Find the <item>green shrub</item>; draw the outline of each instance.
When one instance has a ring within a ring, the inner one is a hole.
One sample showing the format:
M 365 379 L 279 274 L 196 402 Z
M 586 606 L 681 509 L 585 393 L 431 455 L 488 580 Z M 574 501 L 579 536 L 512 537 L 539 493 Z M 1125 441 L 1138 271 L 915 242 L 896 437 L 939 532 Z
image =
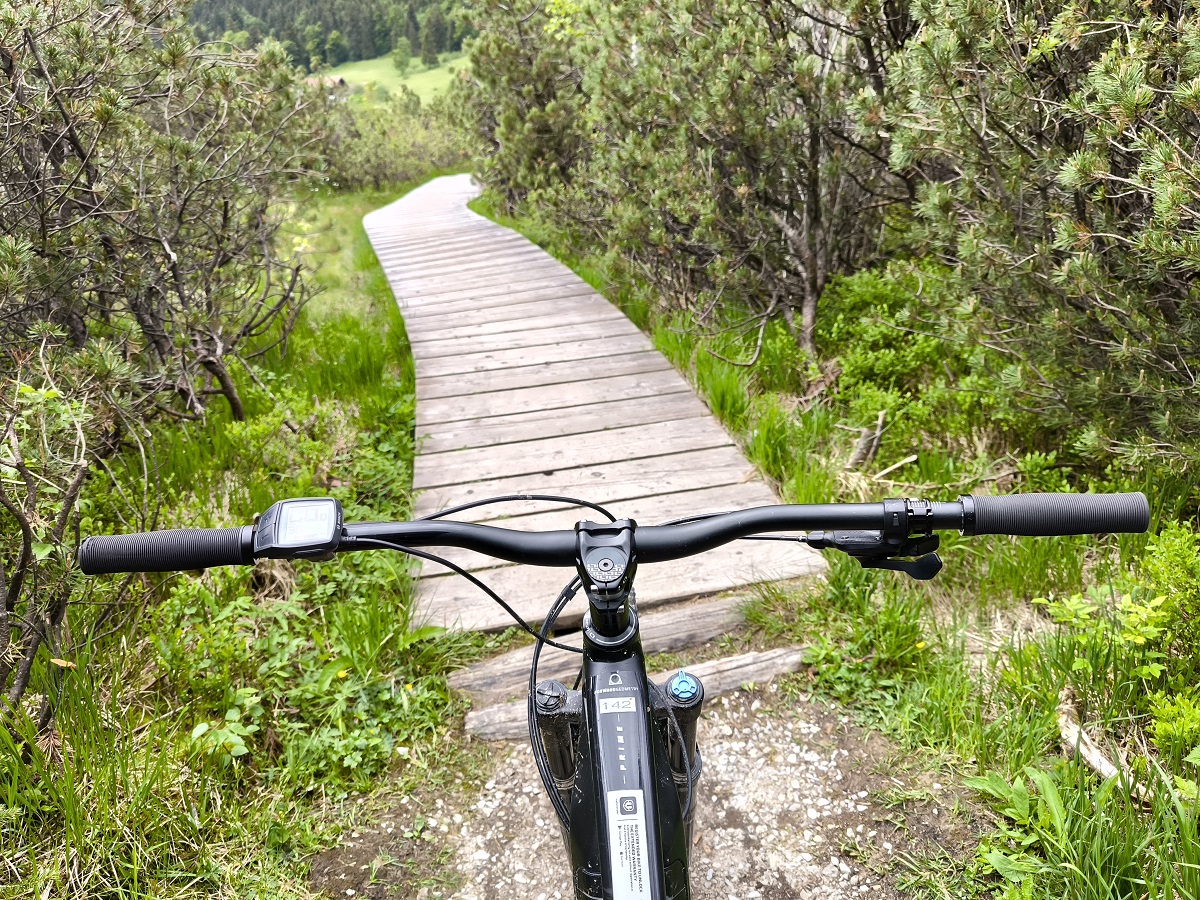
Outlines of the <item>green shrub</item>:
M 1171 652 L 1175 666 L 1182 676 L 1191 676 L 1200 670 L 1200 534 L 1181 524 L 1170 521 L 1151 541 L 1146 554 L 1140 562 L 1141 570 L 1156 591 L 1166 598 L 1171 618 L 1170 628 L 1173 633 Z
M 752 370 L 757 387 L 764 391 L 791 394 L 802 394 L 814 375 L 812 360 L 802 351 L 795 337 L 782 321 L 772 320 L 765 327 L 760 355 Z
M 1153 742 L 1170 766 L 1177 770 L 1185 757 L 1200 745 L 1200 705 L 1193 689 L 1186 692 L 1168 695 L 1160 692 L 1152 696 L 1150 701 L 1151 721 L 1147 730 Z

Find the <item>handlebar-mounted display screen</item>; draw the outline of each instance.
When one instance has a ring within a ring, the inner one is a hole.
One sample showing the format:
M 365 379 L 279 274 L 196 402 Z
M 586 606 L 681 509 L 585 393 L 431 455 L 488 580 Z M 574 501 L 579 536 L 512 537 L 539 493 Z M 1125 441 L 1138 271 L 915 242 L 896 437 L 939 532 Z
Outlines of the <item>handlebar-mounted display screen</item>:
M 343 511 L 339 501 L 332 498 L 307 498 L 280 501 L 271 506 L 260 518 L 255 529 L 254 544 L 254 557 L 314 559 L 332 555 L 337 549 L 341 539 L 343 523 Z

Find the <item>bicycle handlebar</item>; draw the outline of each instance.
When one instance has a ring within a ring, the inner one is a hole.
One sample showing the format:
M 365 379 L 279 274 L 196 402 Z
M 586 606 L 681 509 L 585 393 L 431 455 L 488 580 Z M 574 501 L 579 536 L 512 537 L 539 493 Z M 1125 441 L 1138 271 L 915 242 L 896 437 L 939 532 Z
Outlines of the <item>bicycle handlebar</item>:
M 950 502 L 892 500 L 876 503 L 771 506 L 720 514 L 673 525 L 637 527 L 633 544 L 639 563 L 662 562 L 698 554 L 743 537 L 775 531 L 871 531 L 901 538 L 941 530 L 957 530 L 966 535 L 1001 534 L 1037 536 L 1147 531 L 1150 507 L 1143 493 L 1103 495 L 1053 494 L 966 497 Z M 237 528 L 167 531 L 86 538 L 77 555 L 81 570 L 88 575 L 122 572 L 162 572 L 254 563 L 254 525 Z M 350 523 L 343 526 L 337 551 L 368 550 L 375 541 L 414 547 L 455 546 L 512 562 L 551 567 L 575 566 L 576 531 L 527 532 L 455 521 L 419 520 L 401 523 Z
M 107 536 L 95 536 L 85 539 L 79 550 L 78 559 L 82 571 L 88 575 L 127 572 L 173 572 L 228 565 L 251 565 L 255 560 L 252 551 L 253 526 L 215 529 L 181 529 Z
M 973 521 L 973 527 L 963 530 L 967 535 L 1003 534 L 1031 536 L 1052 536 L 1085 533 L 1128 532 L 1142 533 L 1149 527 L 1149 507 L 1145 495 L 1139 492 L 1120 494 L 1021 494 L 1005 496 L 962 497 L 965 516 Z

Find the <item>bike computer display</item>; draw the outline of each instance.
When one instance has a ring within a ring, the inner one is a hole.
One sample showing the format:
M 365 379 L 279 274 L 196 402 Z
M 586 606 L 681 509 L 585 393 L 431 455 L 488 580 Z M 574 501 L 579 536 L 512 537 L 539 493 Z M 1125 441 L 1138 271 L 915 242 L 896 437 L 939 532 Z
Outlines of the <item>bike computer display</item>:
M 261 555 L 275 558 L 300 556 L 309 557 L 335 551 L 340 541 L 343 522 L 341 503 L 334 498 L 306 498 L 281 501 L 270 507 L 260 518 L 255 531 L 254 550 L 256 556 Z

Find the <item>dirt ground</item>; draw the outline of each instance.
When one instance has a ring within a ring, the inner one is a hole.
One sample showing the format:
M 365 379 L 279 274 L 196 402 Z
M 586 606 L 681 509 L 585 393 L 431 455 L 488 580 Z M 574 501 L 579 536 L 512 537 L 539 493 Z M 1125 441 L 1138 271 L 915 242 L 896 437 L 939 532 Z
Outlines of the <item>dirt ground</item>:
M 970 817 L 949 789 L 899 763 L 886 740 L 851 725 L 847 718 L 817 702 L 786 699 L 775 684 L 756 691 L 743 691 L 712 701 L 702 720 L 700 734 L 703 769 L 691 866 L 692 895 L 699 900 L 766 900 L 900 896 L 895 887 L 909 857 L 956 850 L 972 837 Z M 494 747 L 483 788 L 435 798 L 405 798 L 375 826 L 349 834 L 343 844 L 314 860 L 312 887 L 333 897 L 489 900 L 519 896 L 547 900 L 572 897 L 562 840 L 526 744 L 501 744 Z

